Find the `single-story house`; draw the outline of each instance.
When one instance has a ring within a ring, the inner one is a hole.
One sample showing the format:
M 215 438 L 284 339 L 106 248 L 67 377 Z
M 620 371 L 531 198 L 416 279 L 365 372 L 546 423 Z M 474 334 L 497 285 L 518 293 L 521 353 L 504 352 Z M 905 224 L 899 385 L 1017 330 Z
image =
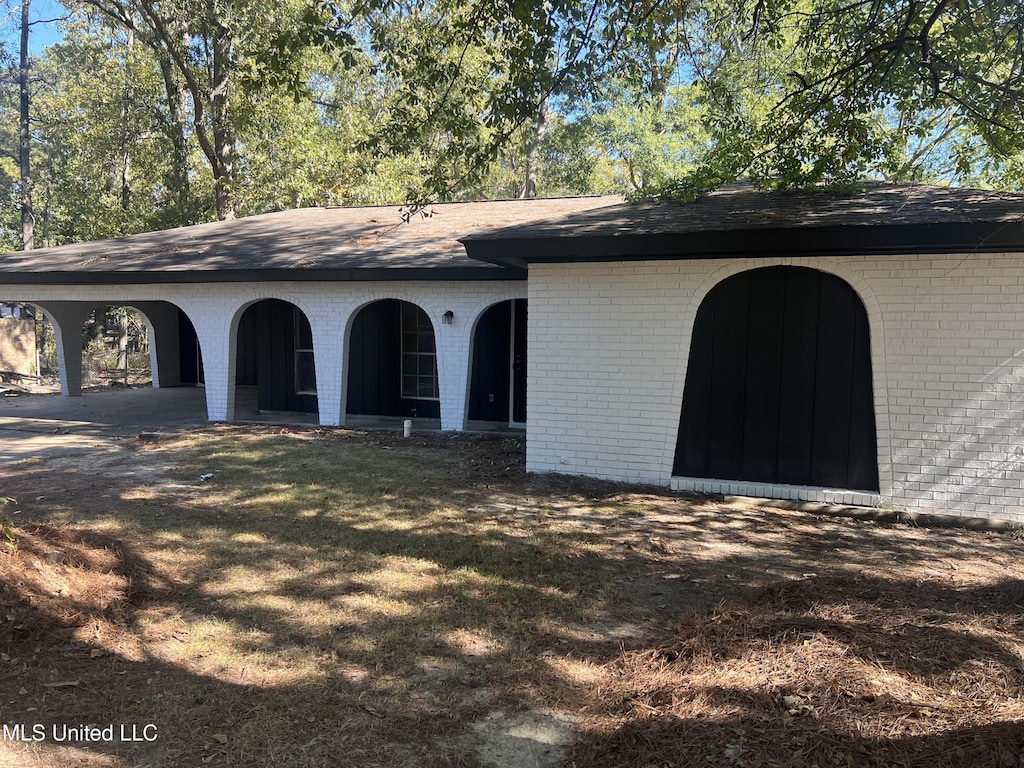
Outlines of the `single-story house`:
M 61 326 L 63 390 L 76 394 L 75 333 L 86 310 L 97 303 L 131 304 L 145 313 L 153 329 L 158 385 L 199 379 L 199 349 L 210 420 L 232 419 L 235 384 L 256 384 L 267 410 L 316 410 L 323 425 L 345 424 L 348 414 L 437 416 L 442 429 L 464 429 L 471 419 L 527 424 L 527 469 L 578 474 L 689 490 L 936 510 L 961 515 L 1024 520 L 1024 195 L 935 187 L 868 184 L 859 194 L 765 192 L 744 186 L 727 188 L 687 205 L 585 198 L 436 205 L 404 224 L 395 207 L 293 211 L 108 241 L 9 255 L 0 270 L 1 299 L 37 303 Z
M 410 216 L 399 206 L 293 210 L 126 237 L 6 254 L 0 263 L 0 294 L 38 305 L 54 323 L 62 394 L 81 394 L 81 326 L 97 306 L 128 305 L 140 310 L 149 325 L 154 387 L 204 383 L 210 421 L 232 421 L 238 386 L 256 387 L 261 410 L 316 413 L 322 425 L 344 425 L 352 415 L 417 417 L 449 430 L 464 430 L 467 420 L 525 424 L 525 330 L 526 270 L 470 260 L 457 237 L 489 228 L 559 217 L 621 202 L 621 198 L 576 198 L 434 205 Z

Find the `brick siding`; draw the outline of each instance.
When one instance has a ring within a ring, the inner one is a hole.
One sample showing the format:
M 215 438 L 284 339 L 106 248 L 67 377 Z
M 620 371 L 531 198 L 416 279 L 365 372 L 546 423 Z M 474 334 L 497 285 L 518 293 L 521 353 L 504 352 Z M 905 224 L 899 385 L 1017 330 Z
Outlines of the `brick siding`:
M 548 265 L 531 265 L 529 276 L 530 328 L 528 468 L 696 490 L 852 504 L 884 504 L 970 516 L 1024 520 L 1024 255 L 974 255 L 912 258 L 772 259 Z M 870 326 L 880 485 L 878 495 L 828 489 L 671 477 L 692 325 L 701 300 L 721 279 L 746 269 L 788 263 L 820 269 L 845 279 L 864 301 Z
M 208 416 L 212 421 L 231 420 L 234 415 L 235 340 L 240 316 L 251 303 L 270 298 L 288 301 L 306 313 L 312 329 L 316 365 L 320 424 L 344 425 L 344 401 L 347 376 L 345 345 L 354 315 L 365 305 L 380 299 L 400 299 L 419 305 L 432 320 L 437 343 L 442 429 L 463 430 L 468 406 L 471 340 L 478 319 L 487 308 L 503 300 L 526 297 L 526 284 L 513 281 L 473 281 L 457 282 L 398 281 L 327 283 L 301 282 L 91 286 L 17 286 L 15 300 L 38 304 L 54 320 L 63 394 L 76 395 L 81 389 L 80 348 L 76 342 L 84 318 L 93 307 L 105 305 L 138 305 L 150 326 L 150 338 L 158 343 L 167 324 L 176 323 L 176 315 L 146 304 L 164 301 L 183 310 L 193 324 L 202 349 Z M 175 369 L 157 347 L 152 352 L 155 371 Z M 441 323 L 444 312 L 453 311 L 455 320 L 448 326 Z

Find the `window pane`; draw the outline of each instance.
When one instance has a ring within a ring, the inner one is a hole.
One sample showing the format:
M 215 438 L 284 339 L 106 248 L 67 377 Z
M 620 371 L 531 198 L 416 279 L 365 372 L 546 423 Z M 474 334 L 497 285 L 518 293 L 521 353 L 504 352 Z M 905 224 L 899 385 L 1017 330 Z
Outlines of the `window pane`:
M 438 399 L 438 390 L 436 348 L 432 325 L 426 313 L 415 305 L 403 301 L 401 305 L 401 362 L 402 368 L 401 397 Z
M 296 390 L 299 392 L 316 392 L 316 387 L 314 356 L 312 352 L 303 351 L 296 353 Z
M 313 348 L 312 336 L 310 324 L 302 311 L 295 307 L 296 349 L 309 350 Z

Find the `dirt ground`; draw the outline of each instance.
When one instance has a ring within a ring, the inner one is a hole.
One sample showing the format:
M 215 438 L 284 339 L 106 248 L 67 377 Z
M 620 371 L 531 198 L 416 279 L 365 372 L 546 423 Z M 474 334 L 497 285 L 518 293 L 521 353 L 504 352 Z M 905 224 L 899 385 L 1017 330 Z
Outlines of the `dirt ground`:
M 5 469 L 0 494 L 17 499 L 0 510 L 20 543 L 1 552 L 0 697 L 4 724 L 141 723 L 140 717 L 159 719 L 157 741 L 0 742 L 0 766 L 339 765 L 577 766 L 792 765 L 1024 766 L 1024 622 L 1024 543 L 1014 534 L 888 525 L 566 477 L 527 475 L 521 439 L 503 437 L 260 427 L 208 427 L 188 435 L 119 443 L 90 454 L 23 461 Z M 357 599 L 354 570 L 329 591 L 302 573 L 315 548 L 310 539 L 289 534 L 313 515 L 287 493 L 306 473 L 310 487 L 323 481 L 324 466 L 303 455 L 344 461 L 350 450 L 399 461 L 388 473 L 346 479 L 387 510 L 385 517 L 350 523 L 346 536 L 365 538 L 366 556 L 416 570 L 417 587 L 387 585 L 389 622 L 375 623 L 383 604 L 368 604 L 323 636 L 312 630 L 318 608 L 292 621 L 293 601 Z M 265 547 L 265 581 L 243 582 L 260 601 L 249 615 L 219 588 L 252 562 L 216 548 L 217 538 Z M 289 720 L 284 753 L 253 735 L 244 747 L 235 743 L 248 718 Z M 286 450 L 297 474 L 276 476 L 269 457 Z M 402 483 L 424 466 L 427 487 L 411 492 Z M 288 518 L 272 524 L 260 516 L 270 507 Z M 222 711 L 243 701 L 253 699 L 253 712 Z M 452 620 L 440 616 L 457 602 L 464 611 Z

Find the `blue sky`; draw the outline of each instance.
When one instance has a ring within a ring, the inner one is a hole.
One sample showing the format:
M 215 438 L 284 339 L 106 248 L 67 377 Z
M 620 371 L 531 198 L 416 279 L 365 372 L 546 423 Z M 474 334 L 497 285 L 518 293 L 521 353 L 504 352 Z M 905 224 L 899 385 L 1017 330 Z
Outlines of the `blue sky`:
M 41 23 L 33 25 L 30 35 L 30 44 L 33 51 L 39 52 L 46 46 L 60 40 L 60 34 L 56 23 L 46 24 Z M 53 19 L 68 14 L 67 10 L 58 2 L 54 0 L 32 0 L 31 11 L 31 19 L 36 20 Z
M 0 37 L 12 52 L 16 52 L 17 47 L 20 21 L 20 0 L 5 0 L 0 6 L 0 21 L 4 22 L 0 30 Z M 34 23 L 30 30 L 30 48 L 35 53 L 40 53 L 44 47 L 60 40 L 60 34 L 57 23 Z M 31 0 L 30 11 L 31 20 L 36 21 L 53 19 L 68 14 L 67 10 L 57 0 Z

